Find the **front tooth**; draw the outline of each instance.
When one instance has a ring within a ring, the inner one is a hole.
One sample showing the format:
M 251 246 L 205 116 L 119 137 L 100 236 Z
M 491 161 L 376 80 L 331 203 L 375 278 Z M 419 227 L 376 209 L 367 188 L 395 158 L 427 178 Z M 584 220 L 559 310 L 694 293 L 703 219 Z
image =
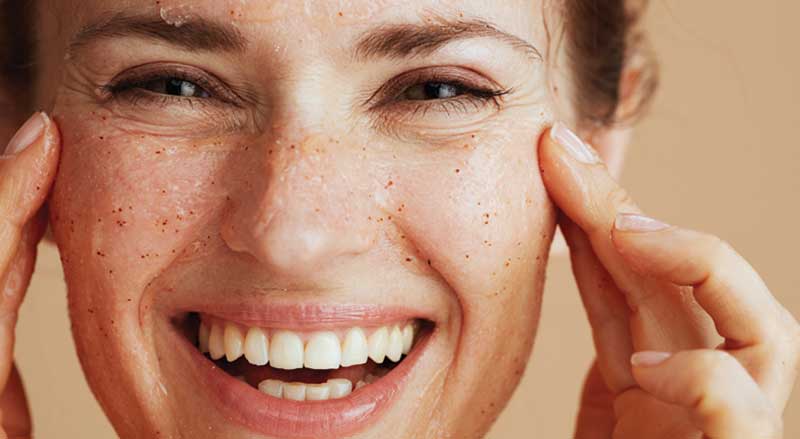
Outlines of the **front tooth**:
M 362 329 L 356 327 L 349 330 L 342 344 L 342 354 L 341 365 L 344 367 L 366 363 L 368 359 L 369 349 L 367 339 Z
M 283 388 L 283 398 L 296 401 L 304 401 L 306 398 L 306 384 L 302 383 L 293 382 L 291 383 L 284 383 Z
M 225 355 L 225 349 L 223 337 L 223 330 L 222 326 L 216 323 L 212 323 L 209 338 L 209 353 L 212 359 L 217 360 L 221 358 Z
M 259 383 L 258 388 L 260 391 L 268 395 L 278 398 L 282 398 L 284 384 L 282 381 L 278 380 L 267 379 Z
M 205 353 L 209 352 L 209 335 L 210 331 L 208 326 L 202 321 L 199 328 L 198 341 L 199 349 L 201 353 Z
M 264 331 L 259 328 L 253 327 L 248 330 L 244 343 L 244 354 L 249 363 L 260 366 L 267 365 L 269 357 L 268 352 L 268 339 Z
M 303 343 L 299 336 L 292 332 L 288 331 L 277 331 L 272 337 L 269 348 L 269 359 L 271 366 L 280 369 L 297 369 L 303 367 Z
M 305 390 L 305 400 L 314 401 L 328 400 L 330 396 L 330 387 L 326 384 L 307 384 Z
M 305 368 L 316 369 L 335 369 L 339 367 L 341 360 L 341 348 L 339 340 L 336 334 L 332 332 L 317 332 L 310 337 L 305 349 L 304 362 Z
M 414 328 L 412 324 L 407 324 L 403 329 L 402 333 L 403 339 L 403 354 L 408 354 L 410 351 L 413 344 L 414 334 Z
M 389 337 L 386 355 L 391 361 L 395 362 L 399 361 L 402 355 L 403 343 L 402 337 L 402 333 L 398 326 L 394 326 L 391 331 Z
M 352 391 L 352 382 L 347 379 L 331 379 L 326 382 L 330 389 L 330 393 L 329 398 L 332 399 L 342 398 L 349 395 Z
M 243 335 L 238 326 L 232 323 L 227 323 L 224 330 L 224 336 L 223 336 L 226 355 L 227 360 L 230 362 L 237 360 L 243 354 Z
M 379 364 L 383 362 L 386 355 L 388 340 L 388 330 L 385 326 L 373 332 L 370 336 L 368 340 L 369 352 L 369 356 L 374 362 Z

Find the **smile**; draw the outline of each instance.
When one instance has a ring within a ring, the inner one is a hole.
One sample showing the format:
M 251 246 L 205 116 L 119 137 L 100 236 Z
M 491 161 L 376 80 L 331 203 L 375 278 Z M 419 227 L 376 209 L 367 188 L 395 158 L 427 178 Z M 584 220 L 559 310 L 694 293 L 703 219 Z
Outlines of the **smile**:
M 395 311 L 370 310 L 368 318 L 362 320 L 346 317 L 334 322 L 318 320 L 312 311 L 307 322 L 294 316 L 280 325 L 280 318 L 266 318 L 250 313 L 189 312 L 181 323 L 184 349 L 196 377 L 210 393 L 223 415 L 257 432 L 271 436 L 298 438 L 340 437 L 361 430 L 377 420 L 396 398 L 423 352 L 434 327 L 432 321 Z

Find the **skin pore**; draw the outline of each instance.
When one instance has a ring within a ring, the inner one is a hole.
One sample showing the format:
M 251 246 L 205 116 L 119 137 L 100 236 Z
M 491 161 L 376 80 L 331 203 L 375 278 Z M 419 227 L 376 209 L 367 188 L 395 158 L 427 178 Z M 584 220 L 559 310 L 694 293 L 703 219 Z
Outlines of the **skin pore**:
M 554 209 L 545 192 L 537 164 L 536 138 L 555 119 L 570 120 L 552 94 L 543 53 L 548 53 L 541 2 L 350 2 L 136 1 L 45 1 L 40 5 L 41 48 L 37 103 L 51 112 L 63 135 L 62 157 L 50 205 L 50 220 L 65 270 L 74 338 L 90 386 L 121 437 L 270 437 L 269 433 L 231 420 L 197 376 L 186 372 L 188 358 L 179 346 L 187 341 L 174 322 L 192 310 L 239 312 L 261 306 L 300 306 L 323 310 L 338 303 L 409 309 L 435 326 L 405 382 L 380 417 L 352 432 L 355 437 L 480 437 L 509 398 L 524 369 L 536 331 L 547 256 L 555 225 Z M 428 38 L 411 45 L 409 36 L 427 33 Z

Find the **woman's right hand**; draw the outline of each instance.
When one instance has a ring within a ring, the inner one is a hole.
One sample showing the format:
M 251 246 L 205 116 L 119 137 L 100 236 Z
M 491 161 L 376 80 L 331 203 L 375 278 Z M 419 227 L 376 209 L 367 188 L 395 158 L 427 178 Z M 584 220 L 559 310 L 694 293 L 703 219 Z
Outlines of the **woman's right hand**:
M 18 311 L 34 269 L 37 245 L 45 231 L 47 223 L 46 211 L 42 207 L 49 192 L 56 172 L 60 147 L 60 136 L 57 128 L 51 119 L 43 113 L 37 111 L 20 129 L 9 143 L 0 159 L 0 424 L 2 428 L 0 438 L 27 438 L 31 436 L 31 424 L 22 383 L 14 366 L 13 352 Z

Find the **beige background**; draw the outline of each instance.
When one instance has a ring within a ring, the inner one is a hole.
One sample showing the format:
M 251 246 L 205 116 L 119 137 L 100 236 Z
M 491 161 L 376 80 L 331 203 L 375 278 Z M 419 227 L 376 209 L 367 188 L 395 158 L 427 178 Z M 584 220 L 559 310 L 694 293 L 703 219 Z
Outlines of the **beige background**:
M 716 233 L 733 244 L 758 269 L 781 301 L 796 315 L 800 315 L 800 270 L 796 266 L 800 235 L 797 230 L 800 213 L 800 146 L 794 129 L 800 126 L 800 84 L 800 59 L 798 54 L 800 2 L 789 0 L 734 1 L 728 0 L 679 1 L 655 0 L 649 15 L 650 30 L 662 64 L 663 85 L 649 117 L 641 124 L 622 181 L 647 212 L 666 221 Z M 61 269 L 55 248 L 43 246 L 33 285 L 22 310 L 17 347 L 18 360 L 29 391 L 38 438 L 113 438 L 113 433 L 86 386 L 70 339 Z M 570 438 L 582 376 L 593 355 L 588 329 L 566 258 L 562 255 L 551 262 L 541 325 L 534 354 L 522 384 L 490 435 L 491 439 L 532 438 Z M 786 438 L 800 437 L 800 395 L 797 391 L 786 412 Z

